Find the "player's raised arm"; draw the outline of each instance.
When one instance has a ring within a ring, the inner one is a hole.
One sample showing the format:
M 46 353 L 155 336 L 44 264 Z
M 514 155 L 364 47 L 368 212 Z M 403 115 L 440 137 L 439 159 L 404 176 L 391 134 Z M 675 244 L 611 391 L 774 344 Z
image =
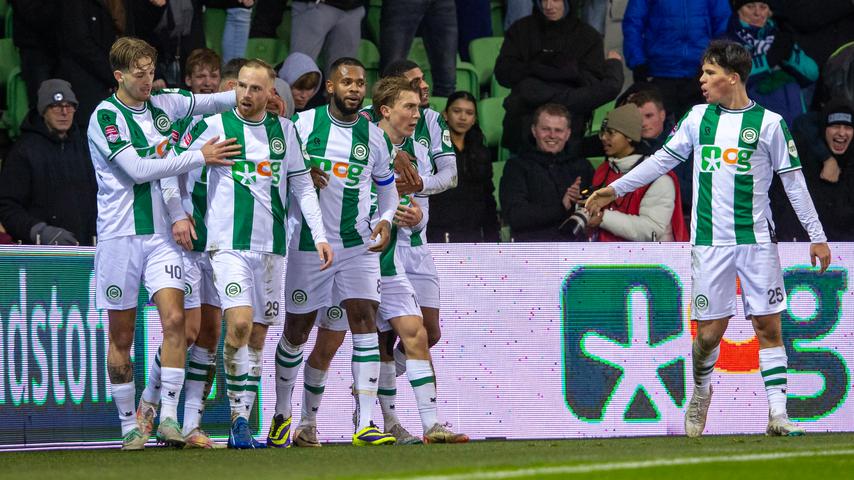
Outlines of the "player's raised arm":
M 229 91 L 206 94 L 193 94 L 193 106 L 190 116 L 212 114 L 220 113 L 231 109 L 235 107 L 237 102 L 236 91 L 231 90 Z
M 430 157 L 436 168 L 435 173 L 422 177 L 423 187 L 419 193 L 426 195 L 431 195 L 440 193 L 457 186 L 458 176 L 456 158 L 447 124 L 440 114 L 436 120 L 428 124 L 431 141 Z

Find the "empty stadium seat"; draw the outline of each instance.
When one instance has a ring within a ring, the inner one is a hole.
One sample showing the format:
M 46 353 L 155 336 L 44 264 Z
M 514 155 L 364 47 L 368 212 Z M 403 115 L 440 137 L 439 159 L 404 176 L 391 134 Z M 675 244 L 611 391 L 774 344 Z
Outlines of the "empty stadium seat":
M 467 62 L 464 62 L 458 59 L 456 67 L 456 80 L 455 82 L 456 90 L 466 91 L 472 94 L 476 99 L 480 99 L 480 84 L 477 71 L 473 65 Z
M 247 42 L 245 56 L 247 58 L 257 58 L 263 60 L 273 66 L 283 62 L 286 57 L 288 52 L 279 38 L 249 38 Z
M 432 109 L 436 111 L 441 112 L 444 110 L 447 103 L 447 97 L 441 97 L 431 96 L 429 102 Z
M 357 55 L 357 58 L 365 65 L 366 71 L 366 79 L 368 86 L 368 92 L 370 93 L 373 86 L 379 77 L 379 62 L 380 56 L 379 51 L 374 43 L 367 39 L 361 39 Z
M 614 109 L 615 105 L 615 101 L 611 101 L 597 108 L 593 113 L 592 122 L 590 128 L 591 132 L 595 133 L 599 131 L 601 124 L 605 117 L 607 113 Z
M 217 8 L 206 8 L 203 15 L 203 23 L 207 49 L 212 49 L 222 56 L 222 40 L 226 17 L 226 10 Z
M 492 36 L 504 36 L 504 17 L 503 0 L 492 0 L 490 6 L 490 10 L 492 30 Z
M 20 58 L 16 47 L 15 47 L 11 38 L 2 38 L 0 41 L 0 89 L 5 88 L 7 79 L 9 78 L 14 69 L 20 67 Z
M 505 113 L 501 98 L 490 98 L 478 101 L 478 121 L 484 136 L 487 146 L 493 148 L 500 146 L 503 129 L 503 119 Z
M 469 45 L 469 53 L 471 61 L 477 72 L 481 85 L 487 85 L 490 81 L 493 75 L 493 71 L 499 51 L 504 39 L 503 37 L 484 37 L 472 40 Z
M 499 98 L 503 98 L 507 97 L 510 93 L 511 89 L 503 86 L 498 83 L 494 75 L 493 74 L 490 83 L 490 96 Z
M 21 76 L 19 68 L 14 68 L 10 74 L 7 81 L 6 90 L 7 103 L 8 107 L 2 122 L 4 127 L 8 129 L 10 138 L 15 139 L 20 135 L 20 127 L 29 109 L 26 85 Z
M 366 12 L 366 19 L 367 31 L 369 38 L 373 41 L 375 45 L 379 45 L 380 39 L 380 26 L 381 8 L 382 0 L 370 0 Z

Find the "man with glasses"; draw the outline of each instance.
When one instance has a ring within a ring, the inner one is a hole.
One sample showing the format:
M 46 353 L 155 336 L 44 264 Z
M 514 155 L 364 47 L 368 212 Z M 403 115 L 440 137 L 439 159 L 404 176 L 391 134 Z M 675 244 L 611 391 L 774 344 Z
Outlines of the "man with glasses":
M 0 223 L 14 239 L 26 244 L 61 245 L 93 245 L 95 234 L 97 185 L 92 167 L 85 136 L 74 122 L 78 101 L 68 82 L 58 79 L 48 79 L 40 85 L 37 96 L 37 107 L 31 110 L 21 125 L 22 134 L 3 163 L 0 173 Z

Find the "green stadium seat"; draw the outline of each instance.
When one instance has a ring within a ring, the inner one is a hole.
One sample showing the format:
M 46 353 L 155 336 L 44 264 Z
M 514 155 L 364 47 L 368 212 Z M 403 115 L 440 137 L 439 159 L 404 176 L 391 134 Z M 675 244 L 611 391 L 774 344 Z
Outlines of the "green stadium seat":
M 471 61 L 475 68 L 482 85 L 487 85 L 490 81 L 493 75 L 493 71 L 504 37 L 485 37 L 472 40 L 469 46 L 469 53 Z
M 605 161 L 605 157 L 590 157 L 592 158 L 588 158 L 588 161 L 594 169 L 594 170 L 598 168 L 601 163 Z
M 498 83 L 494 75 L 493 74 L 490 83 L 490 94 L 492 97 L 503 98 L 509 96 L 511 89 L 503 86 Z
M 357 58 L 366 66 L 366 79 L 368 87 L 368 92 L 372 91 L 371 89 L 379 77 L 379 62 L 380 56 L 379 51 L 374 43 L 367 39 L 361 39 L 357 55 Z
M 506 162 L 505 160 L 499 160 L 492 163 L 493 174 L 494 196 L 499 212 L 500 210 L 500 203 L 499 194 L 500 182 Z
M 203 15 L 203 23 L 207 49 L 212 49 L 222 56 L 222 40 L 226 17 L 226 10 L 217 8 L 206 8 Z
M 447 97 L 441 97 L 431 96 L 429 102 L 432 109 L 439 112 L 443 112 L 447 103 Z
M 477 71 L 473 65 L 467 62 L 463 62 L 457 59 L 456 72 L 456 90 L 461 91 L 466 91 L 472 94 L 478 100 L 480 96 L 480 84 Z
M 492 29 L 492 36 L 504 36 L 504 31 L 503 27 L 504 23 L 504 18 L 503 1 L 499 0 L 491 0 L 490 10 Z
M 279 26 L 276 31 L 277 36 L 283 43 L 287 52 L 290 50 L 291 22 L 291 8 L 286 8 L 283 15 L 282 20 Z
M 26 85 L 21 76 L 19 68 L 15 68 L 9 75 L 6 86 L 7 109 L 2 123 L 8 129 L 10 138 L 15 139 L 20 135 L 20 126 L 26 115 L 29 109 Z
M 11 5 L 5 5 L 5 0 L 1 0 L 0 3 L 0 12 L 4 12 L 4 25 L 3 38 L 12 38 L 13 34 L 13 11 Z
M 590 130 L 592 133 L 599 132 L 601 124 L 605 117 L 607 113 L 614 109 L 615 105 L 615 101 L 611 101 L 597 108 L 593 113 L 592 124 L 591 122 Z
M 478 101 L 478 121 L 485 138 L 486 146 L 493 148 L 500 146 L 503 129 L 503 119 L 505 114 L 502 99 L 492 97 Z
M 414 37 L 409 54 L 406 58 L 418 64 L 422 69 L 429 68 L 429 60 L 424 43 L 423 38 L 419 37 Z
M 13 70 L 20 67 L 20 58 L 16 47 L 15 47 L 11 38 L 2 38 L 0 41 L 0 89 L 5 88 L 6 82 Z
M 380 39 L 380 28 L 381 8 L 382 0 L 370 0 L 370 1 L 367 7 L 366 16 L 367 33 L 369 38 L 373 41 L 375 45 L 379 45 Z
M 288 52 L 279 38 L 249 38 L 247 42 L 245 58 L 257 58 L 263 60 L 273 66 L 282 62 L 286 57 Z

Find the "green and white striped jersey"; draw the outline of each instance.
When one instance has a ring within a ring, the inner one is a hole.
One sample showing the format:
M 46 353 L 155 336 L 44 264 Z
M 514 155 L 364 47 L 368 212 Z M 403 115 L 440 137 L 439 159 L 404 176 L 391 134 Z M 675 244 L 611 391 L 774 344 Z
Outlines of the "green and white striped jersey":
M 207 208 L 207 186 L 208 166 L 192 170 L 185 175 L 179 176 L 183 209 L 194 219 L 197 238 L 192 240 L 193 251 L 204 252 L 207 244 L 207 229 L 204 221 Z M 172 140 L 174 145 L 178 145 L 181 140 L 185 135 L 190 134 L 195 125 L 211 115 L 199 115 L 183 118 L 173 123 L 172 132 Z
M 140 235 L 171 232 L 171 222 L 166 212 L 159 185 L 156 181 L 137 184 L 113 163 L 114 157 L 127 148 L 134 148 L 141 159 L 152 158 L 163 158 L 169 150 L 172 121 L 192 114 L 195 104 L 194 96 L 190 92 L 168 89 L 153 93 L 148 101 L 138 108 L 133 108 L 124 104 L 114 95 L 101 102 L 96 108 L 89 121 L 87 133 L 90 151 L 98 184 L 98 212 L 97 229 L 99 240 L 131 235 Z
M 415 195 L 404 195 L 400 199 L 400 205 L 410 205 L 414 197 L 422 211 L 424 217 L 421 223 L 426 226 L 418 231 L 408 227 L 399 227 L 396 223 L 392 224 L 389 244 L 380 255 L 381 276 L 393 276 L 405 273 L 397 254 L 397 246 L 415 247 L 426 245 L 426 227 L 429 216 L 429 196 Z M 401 145 L 395 145 L 393 153 L 395 157 L 398 150 L 403 150 L 416 160 L 416 167 L 420 175 L 428 175 L 432 169 L 427 148 L 414 141 L 412 137 L 407 137 Z M 378 218 L 373 217 L 374 223 L 378 222 Z
M 435 160 L 440 157 L 445 156 L 453 156 L 455 154 L 448 127 L 444 119 L 440 113 L 428 107 L 418 107 L 421 114 L 413 134 L 413 139 L 428 149 L 430 159 L 435 166 Z M 372 123 L 377 124 L 381 119 L 371 106 L 367 106 L 362 109 L 360 113 L 363 117 L 371 121 Z M 431 171 L 426 173 L 435 173 L 435 167 Z
M 318 192 L 323 221 L 329 243 L 335 251 L 368 244 L 371 233 L 370 223 L 371 193 L 372 178 L 378 185 L 387 185 L 394 182 L 394 174 L 391 168 L 391 145 L 383 131 L 361 116 L 351 123 L 343 123 L 332 117 L 326 105 L 301 112 L 294 117 L 297 132 L 312 166 L 317 167 L 329 174 L 329 184 Z M 302 215 L 299 205 L 294 204 L 289 213 L 294 216 L 296 226 L 290 247 L 303 251 L 315 251 L 311 230 Z
M 200 120 L 182 139 L 177 151 L 200 148 L 212 138 L 235 138 L 242 147 L 239 155 L 232 158 L 234 166 L 204 168 L 199 180 L 206 174 L 207 186 L 207 197 L 205 221 L 207 236 L 206 250 L 246 250 L 284 255 L 286 250 L 285 226 L 288 179 L 298 175 L 308 175 L 309 169 L 291 121 L 268 113 L 261 122 L 251 122 L 240 117 L 235 109 Z
M 772 241 L 773 223 L 768 193 L 774 173 L 784 173 L 801 168 L 797 149 L 783 118 L 752 101 L 745 109 L 732 110 L 713 104 L 696 106 L 683 117 L 663 146 L 663 150 L 680 160 L 685 161 L 693 154 L 693 201 L 691 242 L 695 245 L 709 245 L 720 246 L 742 244 L 768 243 Z

